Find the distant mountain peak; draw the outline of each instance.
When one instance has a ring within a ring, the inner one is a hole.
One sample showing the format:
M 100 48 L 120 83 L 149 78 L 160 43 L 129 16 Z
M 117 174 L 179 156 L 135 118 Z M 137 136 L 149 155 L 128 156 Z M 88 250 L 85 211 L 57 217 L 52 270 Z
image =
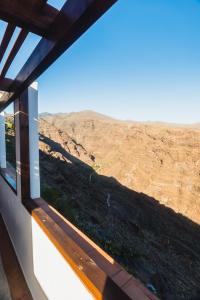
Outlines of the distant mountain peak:
M 52 114 L 48 112 L 43 112 L 39 114 L 39 117 L 45 117 L 53 115 Z

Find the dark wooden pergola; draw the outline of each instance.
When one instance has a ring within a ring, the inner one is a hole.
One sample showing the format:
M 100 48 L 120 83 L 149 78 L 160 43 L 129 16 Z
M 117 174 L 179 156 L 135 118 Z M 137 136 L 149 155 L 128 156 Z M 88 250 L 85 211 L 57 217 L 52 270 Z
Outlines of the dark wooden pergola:
M 3 91 L 0 100 L 0 111 L 4 110 L 9 104 L 19 97 L 26 88 L 39 76 L 64 52 L 96 21 L 118 0 L 67 0 L 60 11 L 48 4 L 46 0 L 0 0 L 0 19 L 8 23 L 2 40 L 0 46 L 0 64 L 5 54 L 10 41 L 17 26 L 21 29 L 18 36 L 0 72 L 0 91 Z M 41 36 L 41 40 L 34 50 L 29 58 L 19 72 L 14 80 L 5 77 L 7 72 L 17 54 L 25 40 L 29 32 L 31 32 Z

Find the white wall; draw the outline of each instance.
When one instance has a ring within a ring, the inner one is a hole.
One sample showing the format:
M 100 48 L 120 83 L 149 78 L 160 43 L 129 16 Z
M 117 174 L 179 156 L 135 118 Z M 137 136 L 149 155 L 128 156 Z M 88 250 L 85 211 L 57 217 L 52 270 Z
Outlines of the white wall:
M 5 134 L 5 119 L 4 112 L 1 112 L 0 115 L 0 167 L 2 168 L 6 168 L 6 151 Z
M 39 160 L 39 135 L 38 114 L 38 84 L 39 83 L 35 82 L 28 88 L 28 99 L 29 121 L 29 147 L 30 169 L 30 187 L 31 199 L 35 199 L 40 197 L 40 181 Z
M 48 299 L 43 292 L 34 274 L 33 264 L 32 229 L 32 222 L 31 217 L 21 203 L 21 202 L 14 193 L 1 176 L 0 177 L 0 213 L 1 213 L 8 230 L 11 239 L 16 252 L 17 256 L 31 292 L 35 300 L 44 300 Z
M 71 268 L 67 263 L 36 222 L 26 210 L 19 199 L 5 182 L 0 175 L 0 211 L 6 224 L 10 236 L 28 285 L 34 299 L 37 300 L 90 300 L 95 299 L 79 279 Z

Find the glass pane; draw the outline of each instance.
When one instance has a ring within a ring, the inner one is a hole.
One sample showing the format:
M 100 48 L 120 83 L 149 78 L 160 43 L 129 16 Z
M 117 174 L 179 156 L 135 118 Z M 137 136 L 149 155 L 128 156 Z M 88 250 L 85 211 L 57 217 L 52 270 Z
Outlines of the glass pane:
M 2 117 L 3 117 L 4 121 L 5 133 L 4 137 L 5 139 L 5 144 L 2 140 L 1 147 L 3 152 L 5 152 L 5 159 L 4 163 L 2 160 L 1 165 L 1 172 L 5 178 L 12 187 L 12 188 L 16 190 L 16 151 L 15 130 L 15 121 L 14 108 L 14 104 L 11 104 L 6 108 Z

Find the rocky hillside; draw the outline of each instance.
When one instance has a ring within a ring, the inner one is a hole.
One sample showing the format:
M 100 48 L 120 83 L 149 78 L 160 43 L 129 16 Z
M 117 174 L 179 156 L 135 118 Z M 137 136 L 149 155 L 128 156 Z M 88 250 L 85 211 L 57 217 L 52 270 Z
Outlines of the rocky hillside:
M 115 177 L 122 184 L 136 191 L 144 193 L 157 199 L 163 204 L 188 217 L 192 220 L 200 224 L 200 129 L 184 127 L 171 127 L 166 124 L 159 123 L 155 124 L 147 124 L 128 122 L 121 122 L 102 115 L 87 111 L 79 113 L 52 115 L 48 116 L 46 120 L 61 130 L 66 132 L 78 143 L 82 144 L 95 158 L 95 163 L 99 174 Z
M 129 271 L 141 280 L 162 299 L 177 300 L 198 300 L 200 293 L 199 285 L 200 279 L 200 229 L 199 225 L 200 191 L 200 130 L 191 128 L 179 127 L 174 128 L 164 124 L 143 124 L 118 121 L 93 112 L 51 115 L 45 113 L 40 120 L 40 150 L 42 193 L 46 200 L 86 233 L 115 258 Z

